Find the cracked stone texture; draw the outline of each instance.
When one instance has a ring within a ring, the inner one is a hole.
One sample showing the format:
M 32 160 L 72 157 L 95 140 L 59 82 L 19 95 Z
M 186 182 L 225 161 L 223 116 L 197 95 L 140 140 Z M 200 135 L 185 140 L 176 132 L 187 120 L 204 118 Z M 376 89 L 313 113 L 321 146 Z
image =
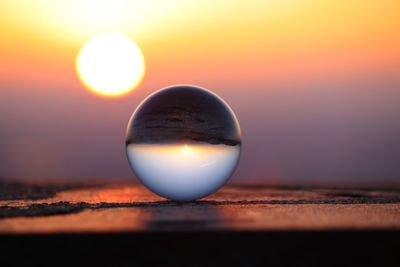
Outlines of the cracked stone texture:
M 231 230 L 235 231 L 262 230 L 316 230 L 371 229 L 400 229 L 400 192 L 395 190 L 386 191 L 311 188 L 274 188 L 262 186 L 226 186 L 217 193 L 199 201 L 189 202 L 174 202 L 165 200 L 151 193 L 141 185 L 131 184 L 123 184 L 79 187 L 68 185 L 63 191 L 61 186 L 46 186 L 0 183 L 0 233 L 50 233 L 73 232 L 130 232 L 163 231 L 206 231 Z M 36 192 L 47 192 L 40 195 Z

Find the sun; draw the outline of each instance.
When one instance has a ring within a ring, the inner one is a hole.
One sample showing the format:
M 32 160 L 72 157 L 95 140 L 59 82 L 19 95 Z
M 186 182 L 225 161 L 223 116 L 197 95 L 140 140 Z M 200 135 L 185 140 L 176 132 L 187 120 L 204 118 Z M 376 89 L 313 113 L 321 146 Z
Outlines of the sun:
M 184 146 L 180 148 L 181 155 L 184 156 L 188 156 L 192 154 L 193 152 L 193 148 L 185 144 Z
M 131 91 L 140 83 L 144 76 L 145 68 L 144 56 L 139 46 L 132 40 L 128 37 L 124 35 L 116 33 L 108 33 L 96 36 L 87 42 L 80 50 L 76 60 L 76 67 L 79 78 L 88 89 L 95 93 L 105 96 L 115 97 L 125 94 Z

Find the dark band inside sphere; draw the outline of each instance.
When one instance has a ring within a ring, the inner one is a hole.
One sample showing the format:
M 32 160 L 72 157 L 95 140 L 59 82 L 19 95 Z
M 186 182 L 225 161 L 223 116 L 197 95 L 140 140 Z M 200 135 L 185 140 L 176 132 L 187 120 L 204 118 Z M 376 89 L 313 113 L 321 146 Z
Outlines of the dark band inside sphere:
M 160 91 L 152 95 L 141 104 L 135 113 L 128 127 L 127 140 L 127 144 L 153 144 L 172 143 L 199 142 L 211 144 L 223 144 L 233 146 L 241 144 L 240 134 L 240 130 L 235 116 L 227 104 L 220 98 L 207 90 L 192 86 L 175 86 Z

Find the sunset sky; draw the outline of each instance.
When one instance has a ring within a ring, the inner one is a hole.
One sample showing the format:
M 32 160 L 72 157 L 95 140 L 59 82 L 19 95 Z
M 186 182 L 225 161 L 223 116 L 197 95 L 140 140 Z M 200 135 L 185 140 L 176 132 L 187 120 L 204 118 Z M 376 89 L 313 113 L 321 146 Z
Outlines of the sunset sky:
M 289 183 L 400 183 L 400 24 L 400 1 L 392 0 L 355 0 L 210 1 L 132 1 L 36 0 L 18 1 L 0 1 L 0 177 L 24 179 L 127 178 L 132 177 L 125 155 L 125 131 L 128 120 L 137 105 L 149 94 L 161 88 L 175 84 L 195 84 L 212 90 L 229 103 L 240 121 L 243 137 L 243 154 L 233 181 L 244 182 Z M 146 68 L 143 80 L 131 93 L 117 97 L 106 97 L 88 91 L 79 79 L 75 68 L 76 58 L 82 46 L 95 35 L 108 32 L 121 33 L 131 38 L 139 45 L 143 53 Z

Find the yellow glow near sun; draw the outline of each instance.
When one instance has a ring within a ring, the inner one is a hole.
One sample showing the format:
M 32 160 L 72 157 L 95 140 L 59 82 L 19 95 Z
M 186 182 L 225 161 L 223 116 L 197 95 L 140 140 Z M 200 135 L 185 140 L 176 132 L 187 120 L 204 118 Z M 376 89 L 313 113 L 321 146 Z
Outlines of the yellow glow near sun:
M 144 75 L 145 69 L 144 57 L 139 46 L 126 36 L 118 33 L 108 33 L 96 36 L 87 42 L 81 49 L 76 60 L 76 66 L 79 77 L 86 86 L 91 91 L 104 96 L 119 96 L 127 93 L 134 89 L 141 81 Z
M 180 150 L 182 156 L 187 156 L 191 155 L 194 151 L 193 148 L 187 145 L 184 145 Z

